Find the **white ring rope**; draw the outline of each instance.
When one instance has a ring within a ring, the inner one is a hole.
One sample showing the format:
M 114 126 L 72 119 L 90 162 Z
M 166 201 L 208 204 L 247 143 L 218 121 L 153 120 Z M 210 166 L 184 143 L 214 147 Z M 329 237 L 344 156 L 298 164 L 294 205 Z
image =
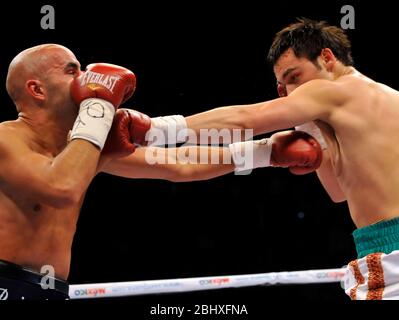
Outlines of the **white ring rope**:
M 266 285 L 293 284 L 307 284 L 326 283 L 341 282 L 345 273 L 345 269 L 331 269 L 311 270 L 287 272 L 274 272 L 270 273 L 224 276 L 173 279 L 124 282 L 83 284 L 70 285 L 69 292 L 70 299 L 80 299 L 110 297 L 116 297 L 140 295 L 151 294 L 172 293 L 208 290 Z

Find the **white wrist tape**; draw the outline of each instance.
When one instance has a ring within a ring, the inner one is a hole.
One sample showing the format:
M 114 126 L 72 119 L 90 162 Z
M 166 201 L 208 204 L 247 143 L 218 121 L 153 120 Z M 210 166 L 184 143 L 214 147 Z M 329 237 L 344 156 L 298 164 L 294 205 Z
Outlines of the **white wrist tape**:
M 233 143 L 229 145 L 231 156 L 236 168 L 235 171 L 238 172 L 261 167 L 266 167 L 271 166 L 272 140 L 270 139 L 263 139 L 261 140 L 239 142 Z
M 102 99 L 90 98 L 81 102 L 78 116 L 71 132 L 70 140 L 77 139 L 83 139 L 89 141 L 100 148 L 101 150 L 104 146 L 107 136 L 112 124 L 115 111 L 114 106 L 109 102 Z
M 162 145 L 182 143 L 187 140 L 187 124 L 185 118 L 181 115 L 174 115 L 170 116 L 166 116 L 162 117 L 151 118 L 151 129 L 147 132 L 146 139 L 148 142 L 148 146 L 158 146 Z
M 327 144 L 320 130 L 314 122 L 309 122 L 302 125 L 296 126 L 294 130 L 306 132 L 307 133 L 317 140 L 323 150 L 326 149 L 327 149 Z

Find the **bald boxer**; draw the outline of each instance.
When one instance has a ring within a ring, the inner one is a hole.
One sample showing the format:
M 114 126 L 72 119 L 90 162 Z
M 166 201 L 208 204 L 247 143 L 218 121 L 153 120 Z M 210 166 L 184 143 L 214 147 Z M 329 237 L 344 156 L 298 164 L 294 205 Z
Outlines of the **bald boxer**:
M 161 164 L 149 165 L 145 158 L 146 148 L 136 149 L 136 145 L 143 143 L 143 138 L 150 127 L 163 127 L 163 120 L 149 118 L 133 110 L 116 109 L 134 93 L 136 81 L 134 74 L 125 68 L 103 63 L 91 64 L 81 73 L 79 62 L 70 50 L 60 45 L 48 44 L 27 49 L 16 56 L 10 64 L 6 84 L 8 93 L 15 103 L 18 113 L 18 120 L 0 123 L 0 286 L 2 299 L 68 299 L 68 285 L 66 281 L 69 273 L 72 242 L 85 193 L 93 177 L 99 172 L 105 172 L 121 176 L 164 179 L 174 181 L 186 181 L 207 179 L 233 171 L 236 166 L 232 163 L 212 165 L 181 164 L 173 153 L 173 148 L 167 149 L 152 147 L 153 151 L 174 159 L 174 164 Z M 289 136 L 276 139 L 274 150 L 274 164 L 286 167 L 292 164 L 310 170 L 316 170 L 322 156 L 318 143 L 308 135 Z M 201 147 L 208 151 L 215 151 L 222 157 L 231 157 L 230 150 L 226 148 L 213 148 Z M 53 268 L 54 274 L 43 273 L 43 266 Z M 188 152 L 198 147 L 184 147 L 181 152 Z
M 44 45 L 26 50 L 17 55 L 10 64 L 6 84 L 8 93 L 15 103 L 18 113 L 18 120 L 0 123 L 0 288 L 7 299 L 62 299 L 68 297 L 68 286 L 65 280 L 69 270 L 70 250 L 79 210 L 85 192 L 97 169 L 98 161 L 112 123 L 116 108 L 133 94 L 135 87 L 135 76 L 131 71 L 117 66 L 101 64 L 91 65 L 86 74 L 91 73 L 99 75 L 108 81 L 86 81 L 81 74 L 79 62 L 69 49 L 56 45 Z M 42 291 L 42 277 L 39 273 L 44 265 L 51 265 L 55 272 L 51 277 L 52 288 Z M 66 147 L 67 135 L 72 127 L 71 141 Z
M 346 293 L 353 299 L 399 299 L 399 153 L 397 145 L 399 138 L 399 92 L 362 74 L 353 67 L 350 42 L 343 30 L 323 22 L 302 19 L 278 32 L 270 49 L 268 57 L 273 66 L 277 81 L 280 98 L 250 105 L 229 106 L 215 109 L 185 118 L 186 126 L 194 130 L 216 128 L 243 129 L 253 129 L 255 135 L 299 126 L 319 137 L 321 143 L 325 143 L 322 163 L 316 174 L 334 202 L 347 201 L 352 219 L 357 227 L 353 234 L 359 258 L 348 265 L 345 287 Z M 256 153 L 270 154 L 271 144 L 267 141 L 262 144 L 248 140 L 244 145 L 257 146 Z M 242 149 L 243 143 L 231 145 L 233 151 Z

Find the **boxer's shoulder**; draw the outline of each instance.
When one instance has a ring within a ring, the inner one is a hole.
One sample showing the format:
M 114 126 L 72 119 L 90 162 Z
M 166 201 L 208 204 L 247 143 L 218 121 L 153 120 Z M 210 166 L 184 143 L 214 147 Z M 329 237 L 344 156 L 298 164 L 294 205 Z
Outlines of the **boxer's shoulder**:
M 8 121 L 5 121 L 0 123 L 0 128 L 1 132 L 9 130 L 11 131 L 17 129 L 19 125 L 17 120 L 12 120 Z
M 12 120 L 8 121 L 5 121 L 0 123 L 0 134 L 3 135 L 15 135 L 15 137 L 19 137 L 20 135 L 24 133 L 26 125 L 20 120 Z
M 25 149 L 25 153 L 29 148 L 29 142 L 30 138 L 29 134 L 24 125 L 17 121 L 6 121 L 1 123 L 0 124 L 0 152 L 4 152 L 10 149 Z

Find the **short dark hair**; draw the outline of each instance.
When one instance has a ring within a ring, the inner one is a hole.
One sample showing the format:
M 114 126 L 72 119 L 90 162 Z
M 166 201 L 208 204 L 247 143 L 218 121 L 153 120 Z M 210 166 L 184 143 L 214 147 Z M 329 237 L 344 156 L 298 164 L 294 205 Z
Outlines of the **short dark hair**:
M 347 66 L 352 66 L 354 62 L 351 53 L 351 43 L 344 31 L 340 28 L 330 25 L 324 21 L 316 21 L 305 18 L 298 18 L 298 21 L 288 26 L 277 33 L 270 48 L 267 59 L 273 66 L 284 52 L 290 48 L 294 51 L 295 55 L 300 58 L 304 57 L 315 63 L 318 57 L 321 53 L 322 49 L 329 48 L 333 52 L 337 59 Z

